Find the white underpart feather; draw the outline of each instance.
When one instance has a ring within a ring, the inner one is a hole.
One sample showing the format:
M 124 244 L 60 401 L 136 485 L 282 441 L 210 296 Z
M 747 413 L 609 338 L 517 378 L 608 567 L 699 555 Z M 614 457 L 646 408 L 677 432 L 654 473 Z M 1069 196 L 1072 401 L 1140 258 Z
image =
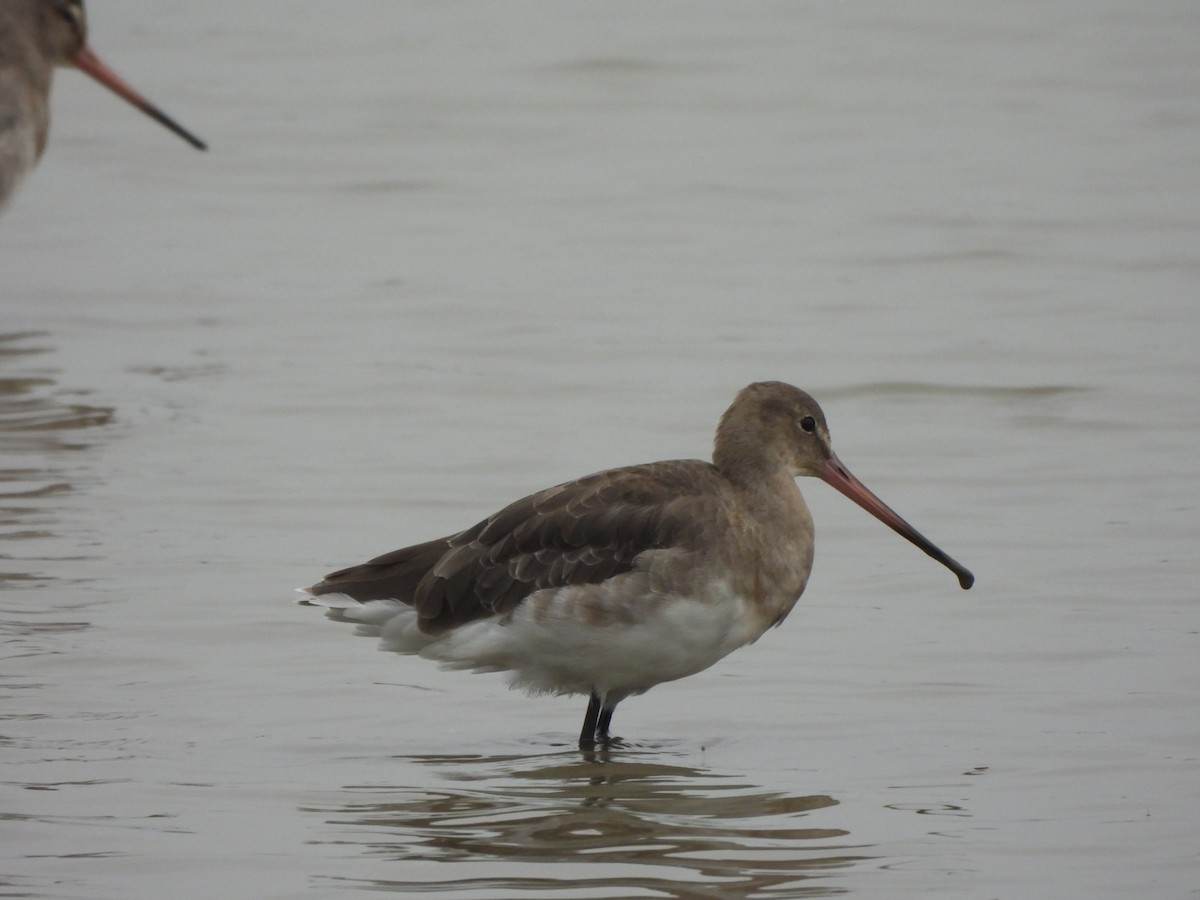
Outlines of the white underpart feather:
M 624 600 L 620 582 L 628 576 L 619 576 L 604 585 L 585 585 L 543 590 L 530 596 L 509 614 L 473 621 L 444 632 L 431 635 L 420 630 L 414 608 L 396 600 L 357 601 L 341 593 L 309 597 L 308 602 L 327 607 L 332 618 L 358 623 L 358 634 L 380 637 L 380 649 L 437 660 L 443 667 L 484 672 L 510 672 L 510 685 L 532 693 L 587 694 L 594 690 L 614 700 L 644 692 L 656 684 L 693 674 L 707 668 L 732 651 L 758 638 L 770 623 L 761 622 L 725 584 L 708 584 L 701 599 L 641 593 L 643 586 L 631 582 L 630 600 Z

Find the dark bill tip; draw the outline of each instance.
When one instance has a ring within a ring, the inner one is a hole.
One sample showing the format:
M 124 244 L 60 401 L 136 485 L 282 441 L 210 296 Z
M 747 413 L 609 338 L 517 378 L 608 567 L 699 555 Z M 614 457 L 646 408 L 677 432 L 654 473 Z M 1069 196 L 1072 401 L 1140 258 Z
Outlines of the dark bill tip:
M 195 148 L 202 151 L 207 150 L 207 144 L 183 127 L 146 99 L 108 67 L 86 44 L 76 54 L 73 60 L 75 66 L 184 140 Z
M 819 470 L 818 475 L 830 485 L 922 550 L 929 556 L 947 567 L 955 574 L 962 589 L 970 589 L 974 583 L 974 575 L 921 534 L 858 480 L 835 456 L 831 456 Z

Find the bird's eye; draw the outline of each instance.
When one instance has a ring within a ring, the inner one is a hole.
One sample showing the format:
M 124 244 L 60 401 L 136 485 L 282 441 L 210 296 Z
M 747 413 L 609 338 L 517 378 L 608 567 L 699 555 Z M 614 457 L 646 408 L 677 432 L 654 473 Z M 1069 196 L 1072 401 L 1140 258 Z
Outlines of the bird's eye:
M 80 27 L 84 19 L 84 13 L 82 3 L 78 0 L 67 0 L 67 2 L 57 7 L 57 12 L 59 16 L 74 27 Z
M 811 416 L 805 416 L 800 421 L 800 426 L 803 431 L 807 433 L 814 433 L 816 429 L 816 420 Z

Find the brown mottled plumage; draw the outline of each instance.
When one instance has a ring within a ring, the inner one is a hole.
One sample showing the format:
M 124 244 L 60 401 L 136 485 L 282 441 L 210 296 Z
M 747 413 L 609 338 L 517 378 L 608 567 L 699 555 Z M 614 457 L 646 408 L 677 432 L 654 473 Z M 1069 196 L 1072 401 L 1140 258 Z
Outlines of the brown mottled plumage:
M 420 618 L 421 629 L 434 634 L 477 619 L 506 613 L 537 590 L 577 584 L 597 584 L 632 569 L 638 556 L 647 551 L 672 547 L 693 550 L 716 536 L 710 534 L 721 510 L 719 475 L 713 465 L 695 460 L 680 460 L 609 470 L 553 487 L 516 501 L 482 522 L 456 535 L 397 550 L 363 564 L 332 573 L 312 589 L 312 594 L 344 593 L 360 601 L 389 598 L 410 600 Z M 701 509 L 711 515 L 696 516 Z
M 785 619 L 804 589 L 812 565 L 812 520 L 794 479 L 798 474 L 821 477 L 954 571 L 965 589 L 974 577 L 909 526 L 850 475 L 831 450 L 824 415 L 809 394 L 777 381 L 747 386 L 723 416 L 715 438 L 712 464 L 698 460 L 666 461 L 602 471 L 525 497 L 459 534 L 404 548 L 334 573 L 306 591 L 312 603 L 329 607 L 333 618 L 360 622 L 365 632 L 382 636 L 385 648 L 428 656 L 453 667 L 512 671 L 514 683 L 536 691 L 589 694 L 591 698 L 580 741 L 584 747 L 605 739 L 615 704 L 658 683 L 698 672 Z

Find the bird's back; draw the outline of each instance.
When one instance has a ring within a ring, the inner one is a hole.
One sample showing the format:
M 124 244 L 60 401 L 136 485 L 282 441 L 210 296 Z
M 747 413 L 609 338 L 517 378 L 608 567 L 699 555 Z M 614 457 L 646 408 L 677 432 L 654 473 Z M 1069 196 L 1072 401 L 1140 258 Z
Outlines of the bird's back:
M 703 543 L 705 531 L 718 530 L 728 513 L 723 481 L 713 465 L 697 460 L 676 460 L 603 471 L 526 496 L 459 534 L 400 549 L 355 566 L 332 573 L 308 591 L 315 596 L 339 592 L 361 602 L 393 598 L 416 608 L 424 629 L 433 632 L 450 629 L 474 620 L 508 612 L 536 591 L 548 588 L 601 583 L 631 569 L 645 552 L 670 548 L 689 549 Z

